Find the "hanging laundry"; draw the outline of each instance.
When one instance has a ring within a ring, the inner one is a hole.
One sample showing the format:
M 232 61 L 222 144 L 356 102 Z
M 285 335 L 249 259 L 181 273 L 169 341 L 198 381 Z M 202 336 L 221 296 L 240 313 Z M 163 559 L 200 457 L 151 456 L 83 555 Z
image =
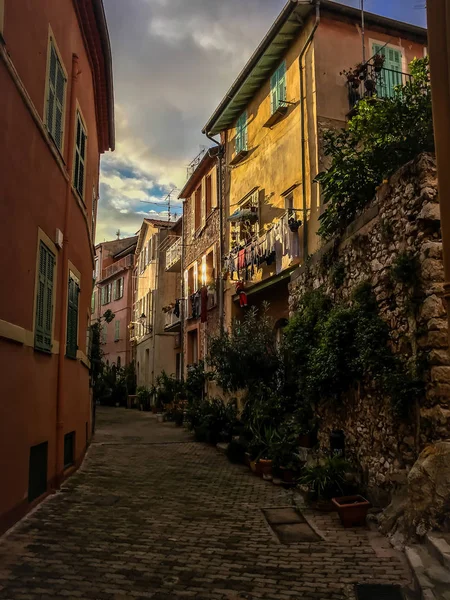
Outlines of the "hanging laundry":
M 247 295 L 244 289 L 244 283 L 243 281 L 239 281 L 236 285 L 236 292 L 239 296 L 240 307 L 247 307 Z

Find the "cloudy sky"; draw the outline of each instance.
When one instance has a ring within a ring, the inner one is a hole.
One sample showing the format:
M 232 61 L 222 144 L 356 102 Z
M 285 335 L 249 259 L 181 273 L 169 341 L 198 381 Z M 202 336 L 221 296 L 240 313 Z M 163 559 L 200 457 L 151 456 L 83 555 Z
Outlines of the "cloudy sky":
M 208 141 L 201 133 L 201 129 L 287 0 L 104 0 L 111 40 L 113 55 L 116 114 L 116 152 L 104 155 L 102 162 L 100 197 L 97 231 L 97 242 L 114 238 L 118 228 L 123 236 L 133 235 L 137 231 L 144 216 L 166 217 L 165 197 L 175 187 L 181 188 L 186 181 L 186 167 Z M 425 24 L 424 0 L 365 0 L 366 10 L 422 25 Z M 182 210 L 174 192 L 173 212 L 180 214 Z M 344 4 L 359 6 L 359 0 L 344 0 Z

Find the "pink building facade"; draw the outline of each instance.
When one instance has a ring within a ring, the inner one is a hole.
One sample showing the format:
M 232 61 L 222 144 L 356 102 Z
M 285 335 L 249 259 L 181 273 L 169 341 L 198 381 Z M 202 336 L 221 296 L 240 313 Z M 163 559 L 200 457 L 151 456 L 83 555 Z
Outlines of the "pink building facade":
M 92 300 L 92 321 L 94 322 L 100 319 L 102 324 L 101 337 L 102 350 L 104 355 L 103 360 L 109 365 L 113 364 L 119 367 L 123 367 L 132 361 L 130 338 L 128 327 L 132 319 L 133 293 L 133 271 L 137 237 L 133 237 L 102 243 L 96 246 L 95 273 L 96 280 Z M 108 309 L 114 314 L 114 318 L 109 324 L 102 317 Z

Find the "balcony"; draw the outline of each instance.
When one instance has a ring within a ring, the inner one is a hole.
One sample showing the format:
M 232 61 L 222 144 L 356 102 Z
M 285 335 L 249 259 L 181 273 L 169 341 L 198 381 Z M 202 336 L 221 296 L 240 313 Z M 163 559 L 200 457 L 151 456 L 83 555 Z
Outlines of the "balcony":
M 130 254 L 102 270 L 102 274 L 101 279 L 102 280 L 109 278 L 119 272 L 134 265 L 134 254 Z
M 164 331 L 180 331 L 180 316 L 175 316 L 173 309 L 171 309 L 164 313 Z
M 171 272 L 180 272 L 181 270 L 182 238 L 178 238 L 166 251 L 166 271 Z
M 396 87 L 400 85 L 404 85 L 412 80 L 410 74 L 385 68 L 376 68 L 373 64 L 367 63 L 367 71 L 361 72 L 359 77 L 355 77 L 347 81 L 350 112 L 351 114 L 360 100 L 367 99 L 383 99 L 392 98 Z

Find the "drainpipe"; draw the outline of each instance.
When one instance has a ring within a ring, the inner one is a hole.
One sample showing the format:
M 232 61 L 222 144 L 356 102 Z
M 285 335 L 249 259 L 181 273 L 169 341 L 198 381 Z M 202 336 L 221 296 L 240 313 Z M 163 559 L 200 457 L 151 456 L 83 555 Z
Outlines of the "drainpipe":
M 224 331 L 224 283 L 222 275 L 223 261 L 224 230 L 223 207 L 223 178 L 222 171 L 225 146 L 216 140 L 206 131 L 204 135 L 218 146 L 218 152 L 217 156 L 218 160 L 218 176 L 217 181 L 218 195 L 219 217 L 219 258 L 218 262 L 219 266 L 218 272 L 219 288 L 219 326 L 220 334 L 222 335 Z
M 73 53 L 72 58 L 72 69 L 69 110 L 67 172 L 69 177 L 66 186 L 66 200 L 65 205 L 62 255 L 61 259 L 62 263 L 61 292 L 61 307 L 59 337 L 58 374 L 57 383 L 56 418 L 55 474 L 57 488 L 61 480 L 59 467 L 63 442 L 62 434 L 64 425 L 63 416 L 64 378 L 65 356 L 65 340 L 67 316 L 68 288 L 69 275 L 68 262 L 68 250 L 69 240 L 68 231 L 72 201 L 72 188 L 73 174 L 75 127 L 76 101 L 76 93 L 78 78 L 81 73 L 79 69 L 79 57 Z
M 304 104 L 303 100 L 304 96 L 304 77 L 302 64 L 303 58 L 312 40 L 320 22 L 320 0 L 316 0 L 316 16 L 314 25 L 300 53 L 299 58 L 300 90 L 300 113 L 301 135 L 301 149 L 302 171 L 302 201 L 303 223 L 303 263 L 305 262 L 308 255 L 308 235 L 307 212 L 307 196 L 305 183 L 306 167 L 306 144 L 305 123 Z
M 181 297 L 180 312 L 180 341 L 181 345 L 180 368 L 181 381 L 184 381 L 184 375 L 185 353 L 184 347 L 185 339 L 184 341 L 185 325 L 185 289 L 184 282 L 185 278 L 184 274 L 185 268 L 185 246 L 186 242 L 185 237 L 185 204 L 183 200 L 182 232 L 181 235 L 181 280 L 180 293 Z

